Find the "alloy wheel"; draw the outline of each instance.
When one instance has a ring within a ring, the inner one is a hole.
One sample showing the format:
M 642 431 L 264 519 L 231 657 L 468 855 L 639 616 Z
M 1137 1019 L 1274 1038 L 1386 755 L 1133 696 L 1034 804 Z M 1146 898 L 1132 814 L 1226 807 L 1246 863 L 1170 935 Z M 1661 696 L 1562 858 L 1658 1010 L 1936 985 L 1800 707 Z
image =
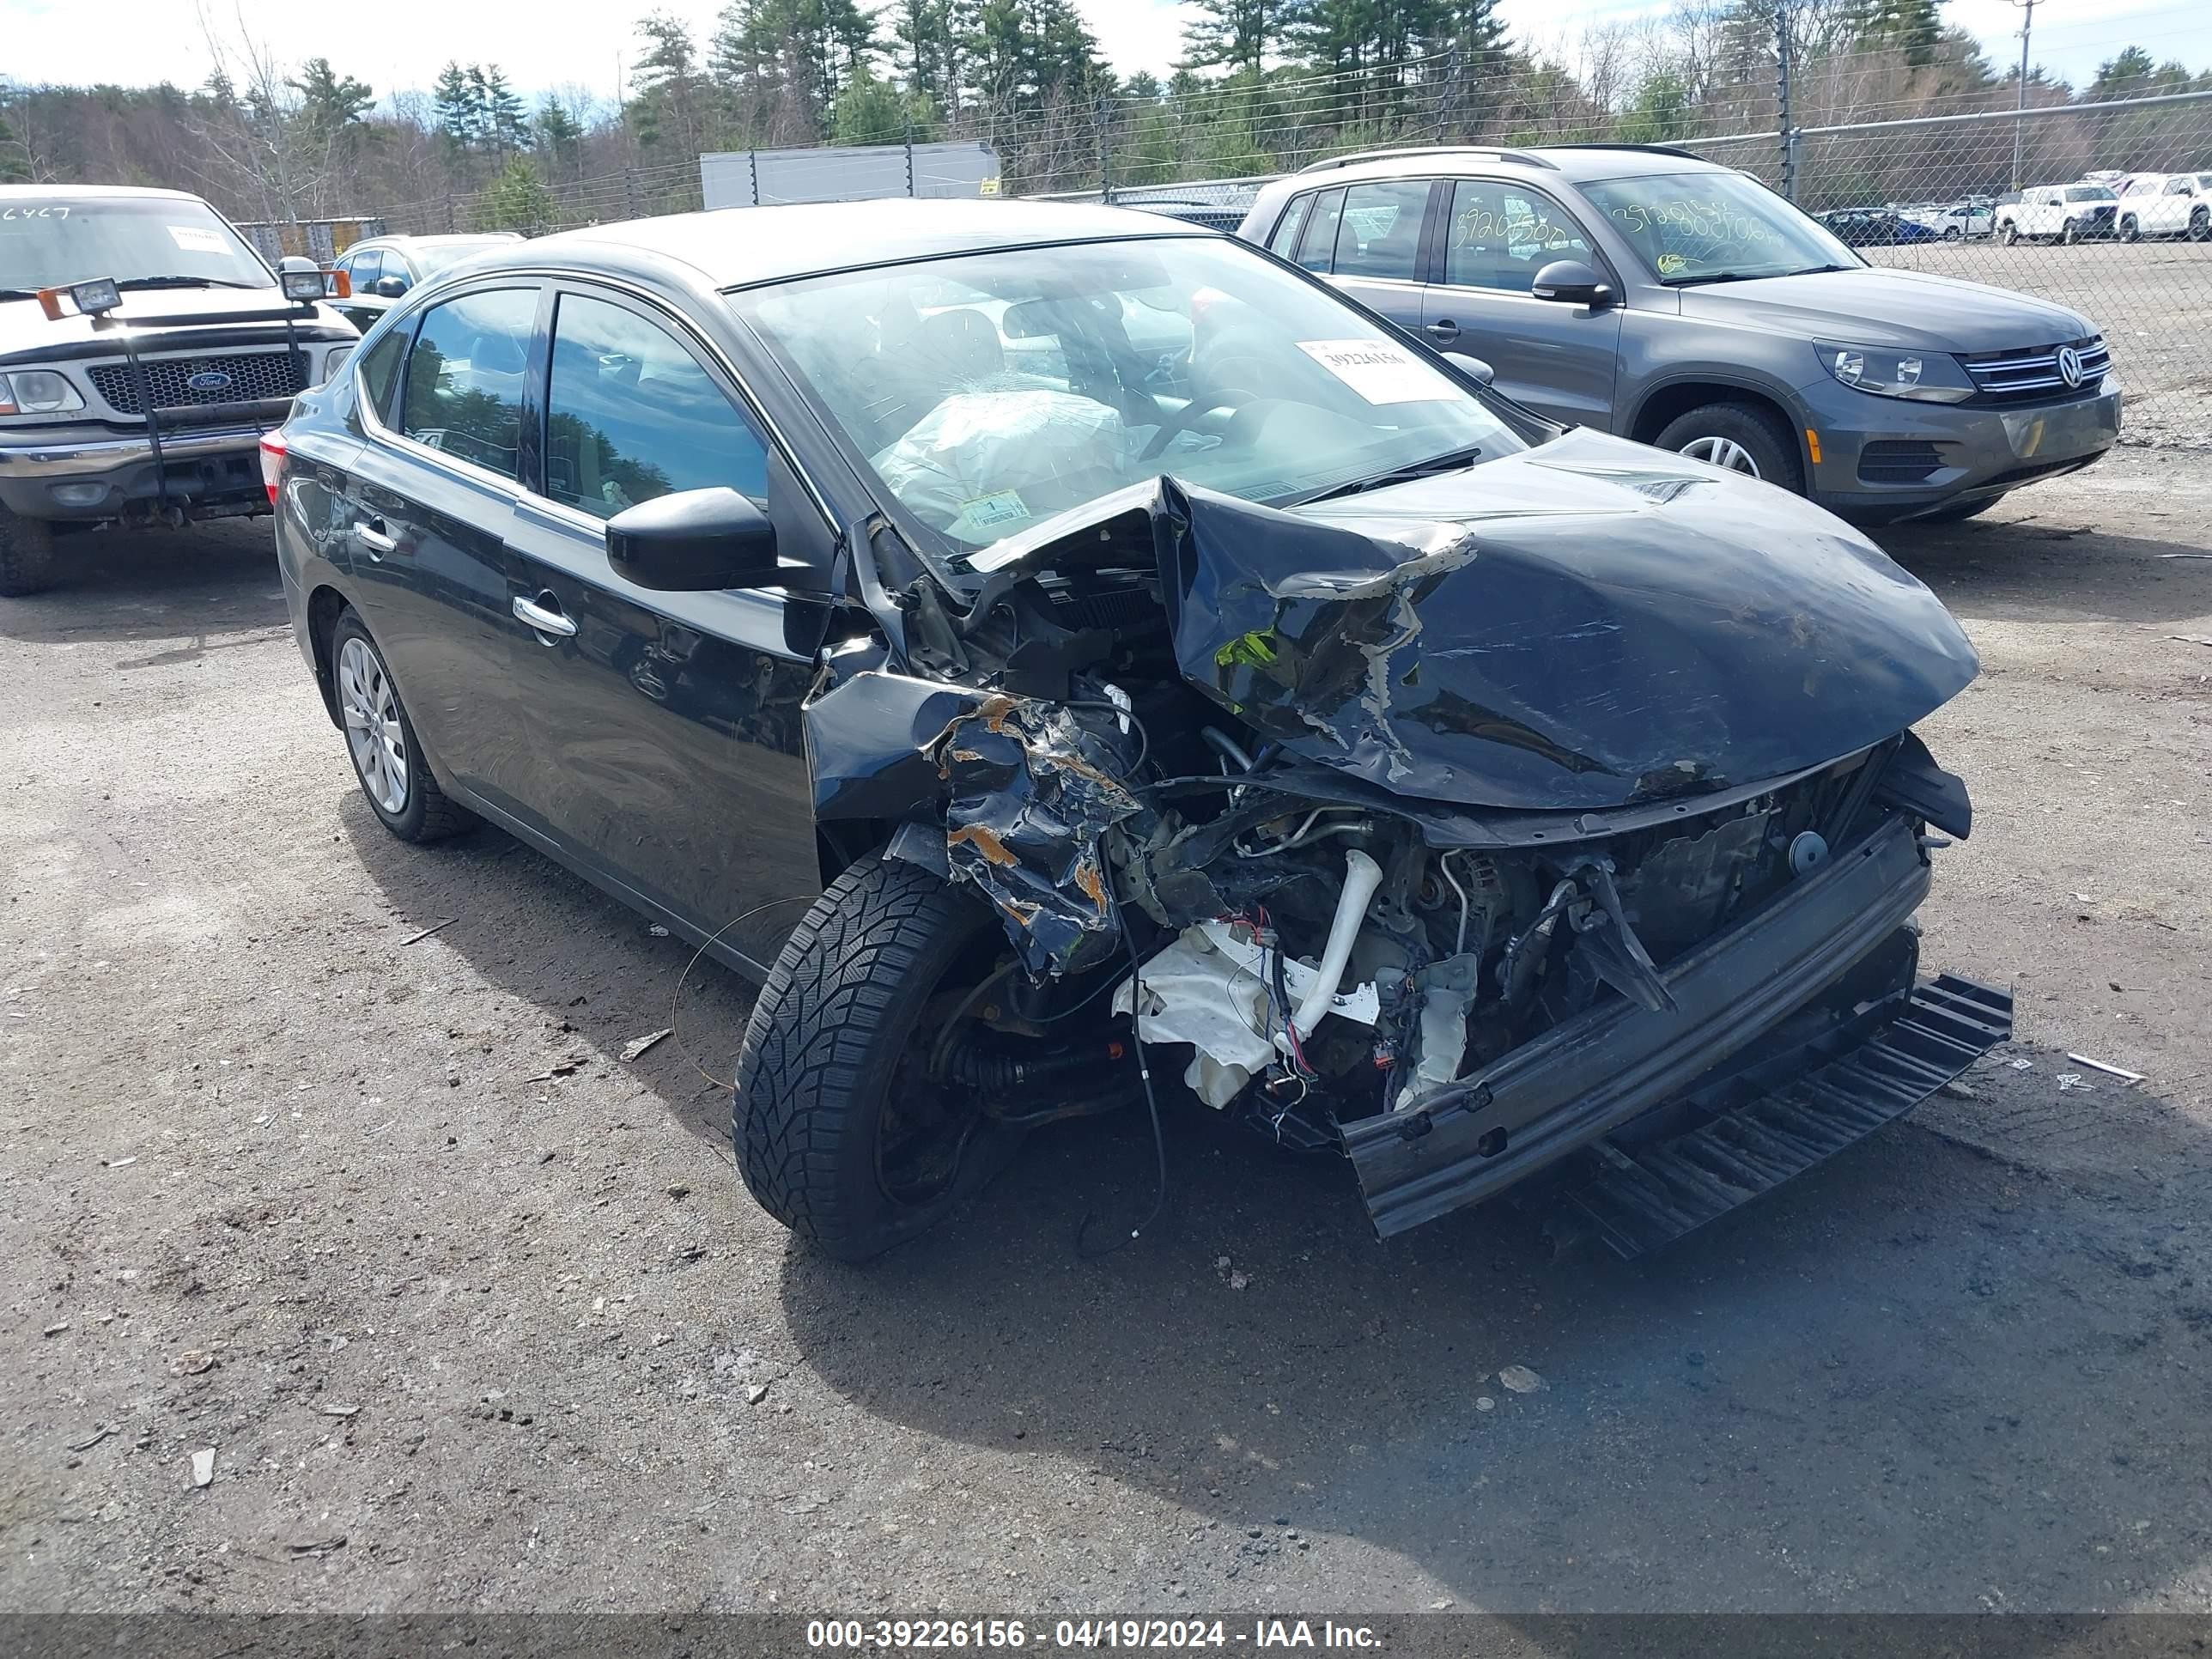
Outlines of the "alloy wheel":
M 1747 475 L 1755 478 L 1761 476 L 1755 461 L 1747 448 L 1731 439 L 1714 435 L 1694 439 L 1681 447 L 1680 453 L 1685 456 L 1724 470 Z
M 396 816 L 406 810 L 410 792 L 409 757 L 396 693 L 380 660 L 364 641 L 350 637 L 344 643 L 338 660 L 337 678 L 342 716 L 350 753 L 363 787 L 374 802 L 387 815 Z

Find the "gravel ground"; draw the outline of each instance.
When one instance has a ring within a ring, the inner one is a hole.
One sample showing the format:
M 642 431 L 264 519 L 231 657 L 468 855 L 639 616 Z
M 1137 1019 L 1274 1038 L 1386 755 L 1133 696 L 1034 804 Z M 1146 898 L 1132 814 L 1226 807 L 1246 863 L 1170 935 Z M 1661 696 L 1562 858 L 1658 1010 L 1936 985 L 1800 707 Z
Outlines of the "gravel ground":
M 2199 459 L 2131 452 L 1952 530 L 1893 532 L 1890 545 L 1966 619 L 1986 672 L 1927 732 L 1976 791 L 1979 834 L 1941 858 L 1926 959 L 2018 988 L 2021 1042 L 1888 1132 L 1656 1259 L 1623 1266 L 1496 1207 L 1376 1244 L 1341 1167 L 1279 1162 L 1190 1115 L 1171 1123 L 1174 1205 L 1158 1231 L 1103 1262 L 1075 1255 L 1082 1218 L 1133 1215 L 1148 1197 L 1152 1152 L 1136 1120 L 1045 1133 L 957 1225 L 862 1271 L 799 1255 L 741 1193 L 725 1144 L 727 1076 L 748 993 L 684 948 L 498 834 L 412 850 L 373 823 L 292 647 L 264 527 L 108 538 L 79 580 L 33 602 L 0 602 L 0 1179 L 12 1283 L 0 1332 L 0 1604 L 13 1609 L 2007 1609 L 2212 1608 L 2212 1044 L 2206 948 L 2212 925 L 2212 561 L 2166 556 L 2212 549 L 2212 471 Z M 2071 1048 L 2147 1073 L 2136 1089 L 2064 1060 Z M 629 1063 L 623 1045 L 671 1023 L 682 1031 Z

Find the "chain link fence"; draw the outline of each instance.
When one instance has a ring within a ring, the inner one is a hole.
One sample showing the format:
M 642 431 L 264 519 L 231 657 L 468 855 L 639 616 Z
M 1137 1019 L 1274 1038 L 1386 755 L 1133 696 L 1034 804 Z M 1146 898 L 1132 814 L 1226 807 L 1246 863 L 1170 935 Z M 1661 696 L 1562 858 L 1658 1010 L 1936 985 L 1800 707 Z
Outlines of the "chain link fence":
M 2212 449 L 2212 90 L 2122 100 L 1788 125 L 1785 104 L 1771 82 L 1732 112 L 1772 126 L 1670 137 L 1669 141 L 1750 174 L 1798 202 L 1871 262 L 1975 281 L 2048 300 L 2084 313 L 2105 336 L 2128 398 L 2124 441 Z M 1526 99 L 1504 113 L 1499 88 L 1447 64 L 1428 65 L 1431 77 L 1381 89 L 1338 76 L 1273 84 L 1218 118 L 1245 124 L 1231 140 L 1212 134 L 1212 150 L 1262 152 L 1282 167 L 1365 148 L 1473 142 L 1521 146 L 1627 138 L 1583 111 L 1530 111 Z M 1172 155 L 1146 126 L 1159 108 L 1124 104 L 1058 107 L 994 141 L 1005 164 L 999 193 L 1038 199 L 1103 200 L 1232 229 L 1273 172 L 1207 176 L 1200 156 Z M 525 203 L 501 188 L 383 208 L 380 218 L 393 231 L 434 233 L 513 227 L 537 232 L 699 209 L 700 168 L 683 162 L 547 182 Z M 1799 107 L 1830 111 L 1850 102 L 1831 88 Z

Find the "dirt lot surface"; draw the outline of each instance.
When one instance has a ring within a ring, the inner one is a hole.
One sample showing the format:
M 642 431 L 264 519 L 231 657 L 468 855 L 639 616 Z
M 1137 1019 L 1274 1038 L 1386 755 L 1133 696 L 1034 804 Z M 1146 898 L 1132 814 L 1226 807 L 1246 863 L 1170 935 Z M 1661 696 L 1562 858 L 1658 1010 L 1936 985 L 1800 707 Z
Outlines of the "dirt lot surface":
M 726 1077 L 748 994 L 706 967 L 681 997 L 681 1036 L 625 1063 L 623 1046 L 665 1025 L 688 951 L 497 833 L 413 850 L 375 825 L 293 647 L 264 527 L 111 539 L 64 589 L 0 607 L 0 1242 L 13 1268 L 0 1334 L 0 1603 L 10 1607 L 1040 1609 L 1996 1609 L 2212 1608 L 2212 501 L 2204 459 L 2131 453 L 1955 529 L 1891 532 L 1888 544 L 1966 619 L 1985 673 L 1925 730 L 1976 793 L 1978 833 L 1940 859 L 1925 960 L 2018 988 L 2021 1041 L 1897 1127 L 1659 1257 L 1625 1267 L 1498 1207 L 1376 1243 L 1342 1167 L 1283 1163 L 1185 1113 L 1170 1124 L 1174 1203 L 1158 1231 L 1101 1262 L 1073 1249 L 1085 1212 L 1132 1216 L 1149 1196 L 1152 1150 L 1138 1120 L 1046 1133 L 957 1225 L 861 1271 L 800 1255 L 743 1194 L 726 1151 Z M 2136 1089 L 2063 1058 L 2069 1048 L 2148 1074 Z

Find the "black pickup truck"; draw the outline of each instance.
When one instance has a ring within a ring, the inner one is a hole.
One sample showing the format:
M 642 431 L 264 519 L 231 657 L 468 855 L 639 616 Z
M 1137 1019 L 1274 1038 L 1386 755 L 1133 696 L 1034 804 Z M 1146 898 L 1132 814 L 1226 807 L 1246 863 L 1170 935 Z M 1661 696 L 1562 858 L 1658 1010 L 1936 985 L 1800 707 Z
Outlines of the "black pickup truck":
M 203 199 L 183 192 L 129 187 L 0 186 L 0 595 L 21 596 L 46 586 L 66 562 L 73 532 L 125 520 L 171 524 L 270 510 L 258 452 L 262 435 L 284 421 L 295 394 L 326 380 L 359 338 L 356 326 L 321 301 L 330 278 L 314 270 L 276 271 Z

